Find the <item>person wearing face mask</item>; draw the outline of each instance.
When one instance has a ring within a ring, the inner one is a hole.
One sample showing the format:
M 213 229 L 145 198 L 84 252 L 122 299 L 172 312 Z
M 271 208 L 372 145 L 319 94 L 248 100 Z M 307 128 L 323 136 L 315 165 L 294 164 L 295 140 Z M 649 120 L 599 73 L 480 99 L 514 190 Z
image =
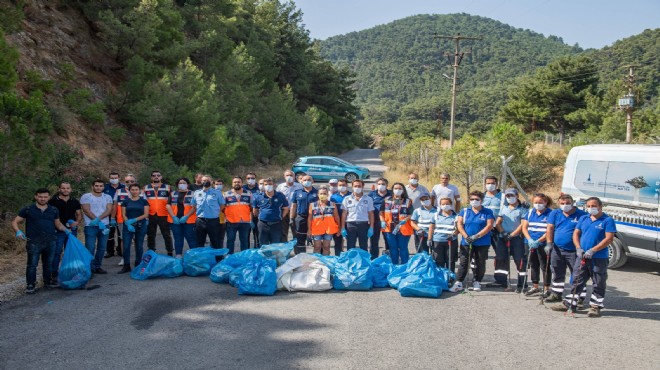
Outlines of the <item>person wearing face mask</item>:
M 140 195 L 141 189 L 137 183 L 131 183 L 128 188 L 130 196 L 122 201 L 122 218 L 126 221 L 123 224 L 123 233 L 125 237 L 126 246 L 123 256 L 123 266 L 119 273 L 123 274 L 131 271 L 130 258 L 132 241 L 135 240 L 135 251 L 134 268 L 141 262 L 143 254 L 143 245 L 144 239 L 147 229 L 146 221 L 149 216 L 149 203 Z
M 246 183 L 243 187 L 244 192 L 250 192 L 253 196 L 261 191 L 257 182 L 256 174 L 252 172 L 248 172 L 246 175 Z M 254 216 L 251 221 L 251 234 L 254 239 L 254 247 L 258 249 L 260 245 L 259 236 L 259 232 L 257 228 L 258 218 Z M 250 243 L 250 237 L 248 237 L 248 246 Z M 263 186 L 263 180 L 262 183 Z
M 221 212 L 219 216 L 220 226 L 220 244 L 223 245 L 225 244 L 226 228 L 227 230 L 226 217 L 224 213 L 225 212 Z M 223 189 L 224 191 L 224 181 L 219 178 L 215 180 L 215 189 L 219 191 L 224 197 Z
M 460 251 L 460 262 L 457 276 L 457 280 L 449 291 L 457 292 L 463 289 L 463 283 L 468 273 L 469 264 L 470 260 L 474 259 L 475 267 L 474 271 L 473 286 L 473 291 L 481 291 L 481 282 L 485 274 L 486 264 L 491 237 L 490 236 L 494 223 L 494 219 L 492 211 L 482 206 L 483 197 L 483 193 L 479 191 L 472 191 L 469 197 L 470 207 L 461 210 L 457 218 L 457 228 L 462 236 Z
M 48 204 L 58 209 L 60 222 L 70 231 L 71 234 L 58 230 L 54 253 L 53 261 L 51 265 L 51 281 L 57 281 L 60 262 L 63 250 L 70 234 L 76 236 L 78 226 L 82 224 L 83 219 L 80 202 L 75 197 L 71 196 L 72 188 L 70 183 L 66 182 L 61 182 L 58 189 L 58 193 L 53 196 L 48 202 Z
M 604 298 L 606 290 L 607 271 L 608 265 L 608 247 L 613 240 L 617 230 L 614 220 L 602 211 L 602 201 L 596 197 L 586 199 L 586 210 L 588 214 L 581 217 L 573 234 L 573 242 L 576 248 L 577 258 L 575 266 L 576 271 L 573 276 L 571 292 L 583 291 L 589 279 L 592 279 L 593 287 L 590 302 L 589 317 L 601 317 L 601 310 L 604 306 Z M 570 307 L 574 312 L 576 299 L 572 297 L 566 297 L 564 301 L 551 307 L 554 311 L 565 311 Z
M 564 194 L 559 197 L 558 202 L 559 209 L 552 210 L 548 218 L 547 235 L 546 234 L 547 243 L 545 249 L 546 254 L 551 253 L 550 266 L 552 277 L 551 295 L 544 301 L 549 302 L 561 302 L 563 295 L 565 282 L 566 268 L 570 270 L 571 275 L 573 275 L 573 269 L 577 259 L 575 245 L 573 242 L 573 235 L 579 221 L 582 217 L 588 214 L 584 211 L 573 206 L 574 200 L 569 194 Z M 580 300 L 586 297 L 586 288 L 580 295 L 579 305 L 581 304 Z
M 277 186 L 276 191 L 282 193 L 286 198 L 289 204 L 291 204 L 293 193 L 297 190 L 302 189 L 302 186 L 299 182 L 295 181 L 295 174 L 290 170 L 286 170 L 284 173 L 284 177 L 285 181 Z M 281 240 L 285 241 L 289 240 L 289 231 L 291 231 L 291 235 L 295 237 L 295 225 L 291 221 L 289 212 L 283 217 L 281 225 L 282 229 L 282 235 Z
M 354 180 L 352 184 L 353 193 L 345 197 L 342 203 L 341 230 L 342 236 L 346 238 L 347 250 L 355 248 L 358 241 L 360 248 L 366 251 L 368 250 L 367 241 L 374 233 L 374 214 L 375 210 L 372 198 L 364 195 L 364 182 L 361 180 Z
M 104 257 L 109 233 L 107 229 L 110 222 L 109 217 L 111 215 L 113 207 L 113 199 L 108 195 L 103 193 L 104 185 L 104 181 L 96 179 L 92 184 L 92 192 L 83 195 L 80 201 L 85 223 L 84 233 L 85 237 L 85 246 L 94 257 L 94 259 L 91 264 L 93 273 L 98 274 L 108 274 L 102 267 L 103 257 Z
M 408 183 L 405 188 L 407 196 L 411 200 L 413 205 L 413 209 L 418 209 L 422 207 L 420 199 L 421 194 L 429 193 L 428 189 L 419 183 L 419 177 L 415 172 L 411 172 L 408 177 Z M 414 236 L 415 249 L 419 251 L 421 238 L 416 232 Z M 425 249 L 427 248 L 426 244 L 421 243 L 421 249 Z
M 551 209 L 552 201 L 546 194 L 538 193 L 533 196 L 533 209 L 530 209 L 527 218 L 522 220 L 522 231 L 529 249 L 529 261 L 533 286 L 524 295 L 531 296 L 540 293 L 546 297 L 550 295 L 550 288 L 551 274 L 549 268 L 549 255 L 545 252 L 548 220 Z M 539 288 L 540 276 L 543 272 L 543 282 L 544 286 L 543 291 Z
M 215 249 L 219 249 L 223 247 L 220 240 L 220 229 L 219 214 L 224 210 L 225 201 L 222 193 L 213 188 L 212 177 L 209 175 L 203 175 L 202 182 L 203 189 L 194 192 L 192 204 L 195 208 L 197 217 L 195 225 L 196 243 L 196 247 L 204 247 L 207 236 L 210 240 L 211 247 Z
M 432 205 L 430 198 L 430 194 L 428 192 L 419 194 L 420 207 L 414 209 L 411 219 L 411 225 L 414 230 L 415 240 L 415 247 L 417 252 L 424 251 L 429 252 L 429 247 L 432 247 L 432 241 L 429 246 L 428 240 L 432 240 L 432 238 L 429 230 L 431 225 L 438 210 Z
M 447 173 L 440 173 L 440 183 L 435 185 L 434 186 L 431 191 L 431 199 L 434 206 L 439 207 L 439 199 L 444 198 L 448 198 L 453 199 L 454 210 L 457 212 L 461 209 L 461 201 L 459 189 L 454 185 L 449 183 L 450 179 L 450 175 Z
M 329 189 L 328 189 L 330 198 L 333 194 L 334 194 L 338 192 L 338 179 L 330 179 L 328 183 Z
M 234 176 L 232 180 L 232 188 L 225 193 L 225 203 L 224 214 L 227 220 L 227 246 L 230 254 L 234 254 L 236 236 L 238 232 L 239 243 L 241 252 L 249 248 L 249 238 L 253 216 L 252 213 L 252 205 L 255 194 L 244 190 L 241 176 Z
M 410 237 L 414 231 L 410 221 L 413 210 L 412 203 L 408 198 L 403 184 L 396 182 L 392 188 L 392 196 L 385 199 L 380 214 L 381 227 L 385 239 L 389 244 L 391 260 L 395 264 L 407 264 L 409 257 L 408 245 Z
M 484 190 L 485 188 L 484 198 L 482 206 L 489 209 L 493 212 L 493 216 L 497 219 L 503 199 L 502 194 L 497 187 L 498 181 L 495 176 L 487 176 L 484 180 Z M 491 235 L 491 245 L 494 251 L 496 249 L 498 236 L 499 232 L 492 232 Z
M 122 254 L 121 234 L 117 228 L 118 223 L 116 220 L 117 217 L 113 209 L 110 220 L 110 228 L 105 258 L 112 257 L 116 255 L 121 256 Z M 105 184 L 103 193 L 109 195 L 113 200 L 118 192 L 122 193 L 127 192 L 126 185 L 121 183 L 119 179 L 119 173 L 114 171 L 109 174 L 109 182 Z
M 522 221 L 526 218 L 529 211 L 518 199 L 518 191 L 514 188 L 508 188 L 504 193 L 506 201 L 506 205 L 500 209 L 496 220 L 495 227 L 499 233 L 496 246 L 495 265 L 494 277 L 495 281 L 494 285 L 497 285 L 503 288 L 508 288 L 508 283 L 510 267 L 510 259 L 512 256 L 518 273 L 515 292 L 520 293 L 523 291 L 525 282 L 527 258 L 522 230 Z
M 339 179 L 337 185 L 337 192 L 331 195 L 330 200 L 332 202 L 335 204 L 338 212 L 338 216 L 341 221 L 343 210 L 341 206 L 345 198 L 352 193 L 348 191 L 347 180 L 343 179 Z M 342 234 L 338 233 L 333 236 L 334 242 L 334 250 L 335 256 L 339 256 L 343 250 L 344 240 Z
M 195 232 L 196 212 L 195 208 L 192 204 L 193 198 L 193 191 L 189 190 L 190 184 L 188 178 L 181 178 L 176 181 L 177 187 L 177 191 L 172 191 L 166 207 L 168 214 L 168 221 L 174 237 L 174 246 L 176 257 L 181 258 L 183 253 L 184 239 L 188 244 L 188 248 L 196 248 L 196 236 Z
M 394 194 L 387 188 L 388 184 L 388 180 L 384 178 L 379 178 L 376 185 L 376 189 L 370 192 L 368 195 L 373 200 L 374 212 L 374 218 L 377 218 L 380 214 L 382 210 L 385 199 L 390 197 Z M 370 245 L 369 249 L 372 259 L 379 257 L 379 248 L 380 236 L 382 231 L 381 222 L 376 222 L 374 225 L 374 230 L 373 234 L 370 238 Z M 385 249 L 389 251 L 389 243 L 387 238 L 384 238 Z
M 321 186 L 318 191 L 318 201 L 310 204 L 308 212 L 308 225 L 310 225 L 310 231 L 313 242 L 314 253 L 321 253 L 324 255 L 330 255 L 330 245 L 331 241 L 335 235 L 341 235 L 339 231 L 339 218 L 336 205 L 329 200 L 329 189 L 325 186 Z
M 296 234 L 297 244 L 294 250 L 296 254 L 306 252 L 306 244 L 308 237 L 308 215 L 309 205 L 318 200 L 318 193 L 317 189 L 313 187 L 313 178 L 309 175 L 302 176 L 302 183 L 303 189 L 297 190 L 294 193 L 292 197 L 291 210 L 291 217 L 294 221 Z
M 430 225 L 429 233 L 431 236 L 427 243 L 431 248 L 431 252 L 437 266 L 449 269 L 453 272 L 455 271 L 455 264 L 458 258 L 458 245 L 456 237 L 457 230 L 456 225 L 457 214 L 453 210 L 452 198 L 442 198 L 440 201 L 440 210 L 436 212 Z
M 170 186 L 162 182 L 162 175 L 160 171 L 154 170 L 151 174 L 151 183 L 144 187 L 144 195 L 149 204 L 150 215 L 147 228 L 147 245 L 150 250 L 156 250 L 155 242 L 158 228 L 160 229 L 165 245 L 168 256 L 173 256 L 173 246 L 171 232 L 167 220 L 168 214 L 166 208 L 167 202 L 171 194 L 171 190 Z
M 269 178 L 264 180 L 264 193 L 255 194 L 252 202 L 253 210 L 253 214 L 257 215 L 258 219 L 258 228 L 260 235 L 260 239 L 264 245 L 281 242 L 281 220 L 289 211 L 287 198 L 282 194 L 274 190 L 273 180 Z
M 132 183 L 133 184 L 137 183 L 135 175 L 129 173 L 125 177 L 124 183 L 126 187 L 123 189 L 119 189 L 117 190 L 113 199 L 113 210 L 111 214 L 111 223 L 114 218 L 118 226 L 116 228 L 118 233 L 122 231 L 117 237 L 122 243 L 122 248 L 123 250 L 123 222 L 124 222 L 121 203 L 122 204 L 124 200 L 128 199 L 130 196 L 128 189 Z M 121 258 L 118 264 L 119 266 L 123 266 L 125 259 Z M 145 197 L 141 190 L 140 196 Z

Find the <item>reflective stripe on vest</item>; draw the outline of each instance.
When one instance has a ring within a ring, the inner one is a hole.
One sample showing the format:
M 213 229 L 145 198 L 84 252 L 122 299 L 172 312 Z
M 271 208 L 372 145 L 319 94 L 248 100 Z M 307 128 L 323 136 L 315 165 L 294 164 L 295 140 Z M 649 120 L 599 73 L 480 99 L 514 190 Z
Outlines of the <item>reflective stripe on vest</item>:
M 334 217 L 335 204 L 329 201 L 325 207 L 320 207 L 318 202 L 314 202 L 312 205 L 312 218 L 311 231 L 313 236 L 314 235 L 335 234 L 339 232 L 339 228 Z
M 252 193 L 244 191 L 240 196 L 232 191 L 230 191 L 225 194 L 225 204 L 224 215 L 226 216 L 226 220 L 231 223 L 249 223 L 252 219 L 252 209 L 251 205 L 252 201 Z
M 124 188 L 120 189 L 118 189 L 115 194 L 116 200 L 117 200 L 116 211 L 116 222 L 119 223 L 123 223 L 124 221 L 122 211 L 122 205 L 121 207 L 122 202 L 130 197 L 130 193 L 129 193 L 128 189 Z
M 390 232 L 393 230 L 392 225 L 396 224 L 400 221 L 405 219 L 412 214 L 412 203 L 409 198 L 406 200 L 406 204 L 395 204 L 393 198 L 389 198 L 384 201 L 383 209 L 386 227 L 382 232 Z M 405 236 L 409 236 L 413 234 L 413 229 L 410 220 L 399 228 L 400 233 Z M 395 220 L 393 214 L 399 214 Z
M 184 198 L 184 215 L 188 214 L 192 207 L 193 192 L 189 190 Z M 170 206 L 174 215 L 177 215 L 178 211 L 178 204 L 179 192 L 174 190 L 171 195 Z M 196 221 L 196 217 L 197 217 L 194 211 L 189 217 L 186 222 L 186 224 L 194 224 Z M 170 224 L 173 222 L 171 215 L 168 212 L 167 220 Z
M 166 208 L 167 203 L 170 196 L 170 186 L 165 184 L 161 184 L 158 188 L 154 188 L 151 184 L 144 186 L 144 195 L 150 206 L 149 211 L 149 215 L 168 216 Z

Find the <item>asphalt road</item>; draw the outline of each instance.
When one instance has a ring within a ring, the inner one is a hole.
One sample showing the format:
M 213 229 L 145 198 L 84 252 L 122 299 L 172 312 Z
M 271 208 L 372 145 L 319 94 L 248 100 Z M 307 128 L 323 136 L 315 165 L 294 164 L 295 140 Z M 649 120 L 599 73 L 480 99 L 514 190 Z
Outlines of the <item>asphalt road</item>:
M 438 299 L 401 298 L 395 290 L 383 289 L 368 292 L 278 293 L 272 297 L 237 296 L 237 290 L 227 285 L 214 284 L 206 277 L 135 281 L 124 275 L 117 275 L 116 257 L 106 261 L 105 267 L 112 273 L 94 277 L 89 286 L 98 285 L 97 289 L 74 291 L 38 291 L 34 296 L 23 296 L 0 305 L 0 369 L 89 369 L 160 368 L 183 369 L 223 368 L 234 369 L 282 368 L 339 369 L 465 368 L 478 369 L 509 368 L 563 368 L 576 367 L 657 369 L 660 362 L 660 315 L 659 264 L 632 259 L 623 269 L 610 271 L 603 318 L 589 319 L 583 311 L 570 318 L 539 305 L 537 299 L 528 299 L 498 290 L 485 290 L 471 295 L 445 293 Z M 485 280 L 491 280 L 493 264 L 490 260 Z

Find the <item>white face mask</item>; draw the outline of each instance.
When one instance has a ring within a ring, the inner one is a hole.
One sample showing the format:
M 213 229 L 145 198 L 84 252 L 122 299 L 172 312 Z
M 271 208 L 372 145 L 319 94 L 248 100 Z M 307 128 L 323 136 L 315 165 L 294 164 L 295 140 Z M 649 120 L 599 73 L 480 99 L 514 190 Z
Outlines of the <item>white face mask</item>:
M 536 203 L 533 205 L 534 209 L 541 211 L 545 209 L 546 208 L 546 204 Z
M 471 200 L 470 203 L 471 206 L 474 207 L 479 207 L 481 205 L 481 201 L 479 200 Z
M 381 192 L 387 191 L 385 190 L 387 189 L 386 185 L 377 185 L 377 190 Z
M 178 184 L 178 189 L 181 191 L 186 191 L 188 189 L 188 185 L 184 183 L 185 184 Z
M 409 183 L 413 185 L 417 185 L 418 183 L 418 179 L 409 179 Z
M 591 215 L 597 215 L 599 212 L 598 208 L 596 207 L 589 207 L 585 210 Z
M 247 184 L 251 186 L 255 185 L 256 183 L 256 179 L 247 179 Z
M 215 189 L 220 191 L 223 190 L 223 185 L 217 185 L 216 184 Z
M 343 192 L 342 193 L 347 191 L 347 187 L 345 186 L 339 186 L 338 189 L 339 192 Z
M 263 192 L 264 190 L 264 186 L 260 184 L 258 187 L 259 190 Z
M 336 192 L 338 191 L 338 187 L 336 186 L 332 186 L 331 188 L 331 192 L 335 193 Z
M 403 190 L 401 189 L 396 189 L 393 191 L 394 195 L 399 196 L 401 196 L 403 194 Z
M 356 194 L 361 194 L 363 190 L 362 187 L 354 187 L 353 190 Z
M 421 203 L 423 206 L 427 207 L 431 205 L 431 201 L 429 200 L 422 200 Z
M 285 179 L 285 181 L 289 184 L 293 183 L 294 179 L 292 176 L 286 176 Z
M 272 186 L 274 185 L 265 185 L 264 187 L 266 192 L 272 192 L 274 187 Z
M 442 205 L 441 204 L 440 209 L 443 211 L 447 212 L 453 209 L 452 205 Z
M 517 201 L 517 197 L 506 197 L 506 199 L 509 205 L 510 204 L 515 204 Z
M 303 181 L 303 186 L 306 187 L 310 187 L 312 186 L 312 182 L 308 180 L 307 181 Z
M 572 210 L 573 209 L 573 205 L 571 204 L 562 204 L 558 207 L 564 212 L 568 212 Z
M 496 185 L 494 184 L 486 184 L 485 187 L 486 190 L 490 192 L 495 191 L 496 189 Z
M 109 180 L 110 184 L 111 184 L 115 185 L 119 183 L 119 179 L 111 179 Z

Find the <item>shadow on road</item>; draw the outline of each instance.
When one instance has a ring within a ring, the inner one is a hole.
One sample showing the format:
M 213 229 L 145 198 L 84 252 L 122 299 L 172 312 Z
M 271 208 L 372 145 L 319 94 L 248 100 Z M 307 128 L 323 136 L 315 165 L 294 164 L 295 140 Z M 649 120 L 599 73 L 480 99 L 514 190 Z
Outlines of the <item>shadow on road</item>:
M 660 263 L 645 260 L 634 258 L 630 258 L 626 264 L 622 267 L 615 270 L 620 271 L 640 273 L 646 273 L 654 275 L 660 276 Z

